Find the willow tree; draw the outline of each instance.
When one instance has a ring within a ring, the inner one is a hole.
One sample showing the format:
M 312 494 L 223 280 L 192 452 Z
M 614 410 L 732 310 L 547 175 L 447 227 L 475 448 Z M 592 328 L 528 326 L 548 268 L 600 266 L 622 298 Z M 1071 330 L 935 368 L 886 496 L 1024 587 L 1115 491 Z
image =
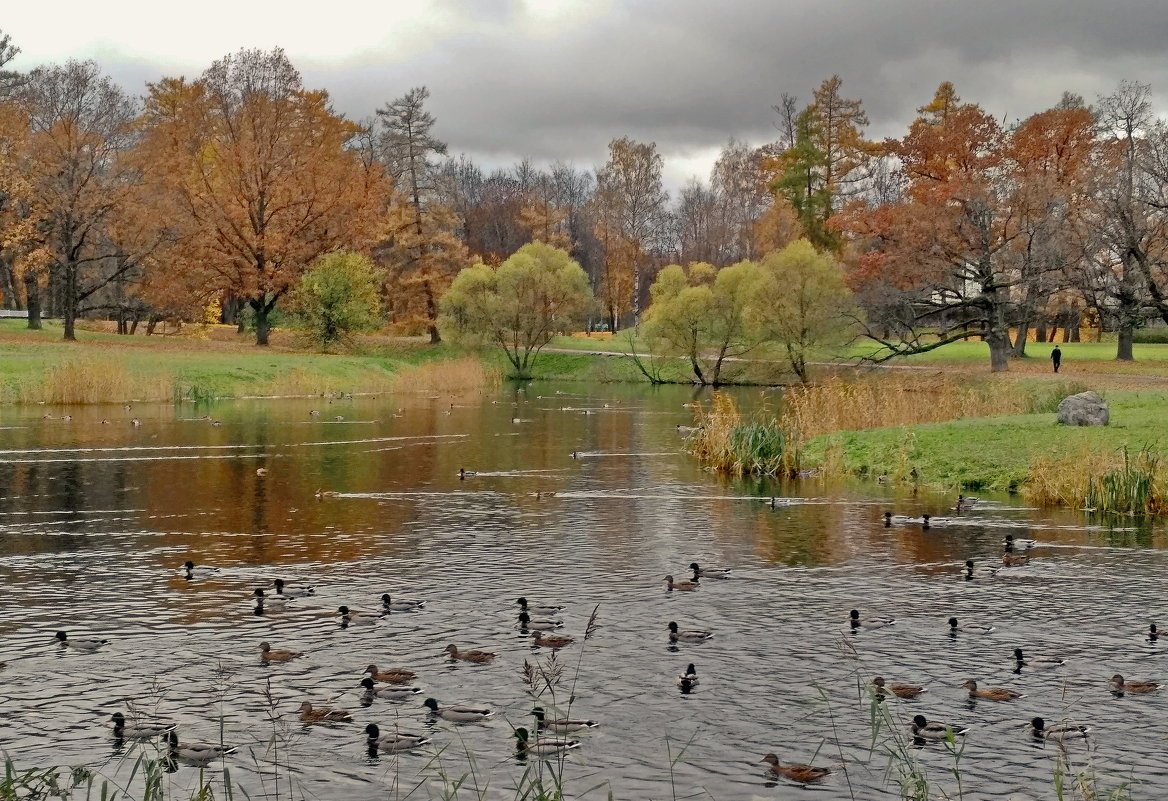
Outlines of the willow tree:
M 442 299 L 440 324 L 453 340 L 465 343 L 500 347 L 512 365 L 516 378 L 530 378 L 533 366 L 540 352 L 555 335 L 572 330 L 590 310 L 593 303 L 587 275 L 566 251 L 541 242 L 532 242 L 522 247 L 496 268 L 481 263 L 462 270 Z
M 184 285 L 207 292 L 244 299 L 254 312 L 257 345 L 268 345 L 272 310 L 319 256 L 340 247 L 360 248 L 371 243 L 382 221 L 388 188 L 380 165 L 365 161 L 351 143 L 362 129 L 332 111 L 327 92 L 304 89 L 300 75 L 281 49 L 270 51 L 244 50 L 216 61 L 195 83 L 170 77 L 150 86 L 144 122 L 148 130 L 144 153 L 151 180 L 168 214 L 157 223 L 174 231 L 178 237 L 166 268 L 186 273 Z

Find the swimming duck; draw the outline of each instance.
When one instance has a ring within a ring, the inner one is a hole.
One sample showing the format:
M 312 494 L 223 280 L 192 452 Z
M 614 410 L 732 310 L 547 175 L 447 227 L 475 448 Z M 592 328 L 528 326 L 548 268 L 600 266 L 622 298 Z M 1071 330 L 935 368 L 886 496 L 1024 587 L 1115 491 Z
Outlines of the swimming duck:
M 137 418 L 133 418 L 129 421 L 133 427 L 140 427 L 142 424 L 141 420 Z
M 1158 638 L 1158 630 L 1156 624 L 1152 623 L 1149 627 L 1149 632 L 1147 638 L 1149 642 L 1155 642 Z
M 533 710 L 533 715 L 536 720 L 538 729 L 547 729 L 562 733 L 597 727 L 599 724 L 596 720 L 563 718 L 550 719 L 546 717 L 546 713 L 543 707 L 537 705 Z
M 372 677 L 366 677 L 361 680 L 360 684 L 364 689 L 363 695 L 366 699 L 381 698 L 393 701 L 403 701 L 412 695 L 421 693 L 421 688 L 412 686 L 407 687 L 395 686 L 387 686 L 377 687 Z
M 885 696 L 889 692 L 898 697 L 904 699 L 913 699 L 927 691 L 927 688 L 917 685 L 902 684 L 898 683 L 887 684 L 882 677 L 878 676 L 872 680 L 876 695 Z
M 257 468 L 255 472 L 257 476 L 266 476 L 268 473 L 268 468 Z
M 468 471 L 463 468 L 459 468 L 459 479 L 464 480 L 468 477 L 473 477 L 477 475 L 477 471 Z
M 561 612 L 565 607 L 561 605 L 530 605 L 525 597 L 519 597 L 517 602 L 522 611 L 537 615 L 555 615 Z
M 311 409 L 309 413 L 310 418 L 311 417 L 317 417 L 320 415 L 320 411 L 316 409 Z
M 530 734 L 526 728 L 520 727 L 513 731 L 517 741 L 516 745 L 517 751 L 520 755 L 534 754 L 538 756 L 553 756 L 580 746 L 579 741 L 553 738 L 545 738 L 531 739 Z
M 970 496 L 965 496 L 959 493 L 955 506 L 951 508 L 954 511 L 968 511 L 974 508 L 978 500 L 977 498 Z
M 535 646 L 557 649 L 564 647 L 573 643 L 574 639 L 568 636 L 546 635 L 540 630 L 536 630 L 532 632 L 533 644 Z
M 563 625 L 562 621 L 558 620 L 544 619 L 532 619 L 527 611 L 520 611 L 518 618 L 518 622 L 520 630 L 541 630 L 548 631 L 559 627 Z
M 994 626 L 986 624 L 971 623 L 959 624 L 957 617 L 952 617 L 948 619 L 949 632 L 952 636 L 959 632 L 983 635 L 991 633 L 996 630 Z
M 292 596 L 284 595 L 279 595 L 267 596 L 262 588 L 256 588 L 253 593 L 257 603 L 261 605 L 267 603 L 272 606 L 282 606 L 293 600 Z
M 459 706 L 440 707 L 435 698 L 427 698 L 422 705 L 429 709 L 433 715 L 451 722 L 462 723 L 478 722 L 486 720 L 494 714 L 493 710 L 485 707 Z
M 1032 656 L 1026 659 L 1021 648 L 1014 648 L 1014 655 L 1018 667 L 1027 666 L 1040 669 L 1057 667 L 1065 664 L 1065 660 L 1057 657 L 1039 656 Z
M 967 579 L 972 579 L 976 577 L 994 578 L 1001 569 L 987 566 L 976 567 L 974 560 L 966 560 L 965 564 L 966 576 Z
M 299 709 L 301 722 L 310 723 L 335 723 L 352 721 L 352 714 L 345 710 L 326 707 L 314 708 L 310 702 L 301 702 Z
M 393 668 L 382 671 L 375 664 L 371 664 L 362 672 L 369 674 L 373 681 L 400 684 L 408 683 L 416 677 L 416 673 L 410 670 L 398 668 Z
M 287 662 L 304 655 L 302 652 L 297 652 L 288 650 L 272 649 L 269 643 L 265 641 L 260 644 L 261 654 L 261 659 L 265 662 Z
M 305 587 L 287 587 L 283 579 L 278 578 L 273 581 L 277 596 L 284 596 L 290 598 L 298 598 L 311 596 L 315 596 L 315 588 L 311 586 Z
M 885 526 L 889 527 L 893 525 L 905 525 L 914 524 L 921 521 L 916 518 L 901 514 L 895 515 L 889 511 L 885 511 L 883 515 Z
M 1028 727 L 1032 736 L 1043 739 L 1058 740 L 1080 738 L 1087 739 L 1091 730 L 1086 726 L 1070 723 L 1063 723 L 1046 726 L 1043 717 L 1034 717 Z
M 333 497 L 337 495 L 337 491 L 331 491 L 322 489 L 318 489 L 313 496 L 319 499 L 329 497 Z
M 687 666 L 685 673 L 678 675 L 676 682 L 678 686 L 684 690 L 688 690 L 699 685 L 699 678 L 694 664 L 690 662 Z
M 831 769 L 796 763 L 782 764 L 774 753 L 768 753 L 761 761 L 768 764 L 770 772 L 802 783 L 817 781 L 822 779 L 831 773 Z
M 727 579 L 731 577 L 731 569 L 700 568 L 697 562 L 691 562 L 689 568 L 694 572 L 696 577 L 700 578 L 721 579 Z
M 913 737 L 921 740 L 938 741 L 948 739 L 950 735 L 957 736 L 965 735 L 968 731 L 968 727 L 958 727 L 938 722 L 930 722 L 922 715 L 914 715 L 911 725 L 911 732 Z
M 387 753 L 396 753 L 416 749 L 431 742 L 431 739 L 422 735 L 403 732 L 395 732 L 382 735 L 377 725 L 371 723 L 366 726 L 366 744 L 369 749 L 383 751 Z
M 383 612 L 405 612 L 421 610 L 425 606 L 425 601 L 401 599 L 393 600 L 389 594 L 386 593 L 381 596 Z
M 338 613 L 340 616 L 340 624 L 342 628 L 359 625 L 373 625 L 377 622 L 375 618 L 361 616 L 359 612 L 352 610 L 346 605 L 342 605 L 338 607 Z
M 1005 688 L 996 687 L 983 689 L 979 689 L 975 680 L 969 679 L 960 685 L 968 691 L 970 698 L 975 698 L 998 701 L 1008 701 L 1023 697 L 1021 694 Z
M 1021 566 L 1029 563 L 1030 557 L 1024 554 L 1020 554 L 1015 551 L 1012 545 L 1007 544 L 1002 557 L 1002 561 L 1005 566 Z
M 867 629 L 876 629 L 895 624 L 895 619 L 893 618 L 879 616 L 863 619 L 860 618 L 860 614 L 858 610 L 852 609 L 849 614 L 849 624 L 852 629 L 862 628 Z
M 201 565 L 197 565 L 191 560 L 187 560 L 183 565 L 188 579 L 192 579 L 198 577 L 205 577 L 219 572 L 219 568 Z
M 1109 680 L 1109 685 L 1112 692 L 1120 697 L 1127 692 L 1136 693 L 1148 693 L 1156 691 L 1162 687 L 1160 683 L 1138 681 L 1134 682 L 1126 681 L 1121 674 L 1116 674 Z
M 94 652 L 109 642 L 107 639 L 85 638 L 71 638 L 63 631 L 57 631 L 54 638 L 59 641 L 61 645 L 81 652 L 90 653 Z
M 700 643 L 712 638 L 713 634 L 712 632 L 701 630 L 687 630 L 679 631 L 677 622 L 670 621 L 668 625 L 670 642 L 675 642 Z
M 933 527 L 940 526 L 947 526 L 953 521 L 949 518 L 927 514 L 922 514 L 921 519 L 921 529 L 928 530 Z
M 449 655 L 450 659 L 466 661 L 478 663 L 486 663 L 491 661 L 497 657 L 495 653 L 478 650 L 460 651 L 455 644 L 451 644 L 446 647 L 445 652 Z
M 1015 538 L 1012 534 L 1007 534 L 1004 539 L 1004 545 L 1007 550 L 1029 550 L 1037 545 L 1037 541 L 1033 539 L 1021 538 Z
M 692 591 L 698 589 L 700 586 L 695 573 L 695 580 L 675 582 L 673 575 L 668 575 L 663 579 L 667 586 L 667 591 L 671 591 L 675 590 L 682 591 Z
M 164 735 L 177 728 L 177 723 L 165 721 L 155 722 L 139 722 L 127 723 L 124 716 L 121 712 L 117 712 L 112 715 L 113 728 L 112 732 L 115 739 L 147 739 Z
M 198 743 L 180 743 L 176 731 L 171 730 L 165 737 L 170 754 L 196 763 L 206 763 L 236 752 L 236 748 L 222 745 Z

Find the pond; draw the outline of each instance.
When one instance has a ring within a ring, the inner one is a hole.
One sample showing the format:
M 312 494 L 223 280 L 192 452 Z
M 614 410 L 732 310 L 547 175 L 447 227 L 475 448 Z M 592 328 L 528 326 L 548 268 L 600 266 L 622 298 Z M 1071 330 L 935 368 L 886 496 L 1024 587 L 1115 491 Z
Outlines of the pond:
M 516 759 L 512 726 L 533 727 L 524 663 L 547 666 L 548 655 L 517 628 L 517 597 L 564 607 L 559 633 L 576 639 L 557 655 L 560 684 L 542 705 L 598 721 L 563 764 L 569 797 L 632 799 L 895 798 L 900 768 L 926 773 L 933 792 L 958 797 L 953 755 L 942 742 L 918 746 L 905 737 L 914 714 L 970 727 L 957 760 L 965 799 L 1052 798 L 1059 748 L 1025 732 L 1031 717 L 1088 724 L 1095 730 L 1090 744 L 1067 743 L 1071 772 L 1092 771 L 1102 792 L 1130 782 L 1133 799 L 1168 793 L 1168 691 L 1113 696 L 1107 679 L 1168 680 L 1167 641 L 1148 641 L 1148 623 L 1166 623 L 1164 530 L 1028 508 L 1019 497 L 983 497 L 972 511 L 945 512 L 954 497 L 908 494 L 878 485 L 733 481 L 705 471 L 685 454 L 677 426 L 691 424 L 691 390 L 547 383 L 472 395 L 233 401 L 202 407 L 4 408 L 0 414 L 0 704 L 0 748 L 22 766 L 83 765 L 128 782 L 135 756 L 158 748 L 115 744 L 108 721 L 117 710 L 178 721 L 180 739 L 231 744 L 230 779 L 253 798 L 367 799 L 443 797 L 442 776 L 471 776 L 457 798 L 513 799 L 524 772 L 540 764 Z M 363 707 L 359 682 L 368 664 L 414 670 L 421 693 L 399 704 L 380 698 Z M 888 725 L 874 734 L 868 682 L 874 676 L 928 686 L 919 700 L 886 702 Z M 426 734 L 433 742 L 412 753 L 370 755 L 364 744 L 367 723 Z M 806 787 L 769 775 L 760 760 L 768 753 L 833 769 L 825 781 Z M 489 705 L 495 716 L 483 723 L 455 724 L 433 719 L 421 702 Z M 253 592 L 278 578 L 316 594 L 256 611 Z M 1030 564 L 997 572 L 1005 534 L 1038 540 Z M 666 591 L 665 575 L 687 580 L 693 562 L 733 570 L 730 580 L 704 579 L 696 591 Z M 296 712 L 303 701 L 351 710 L 352 723 L 303 726 Z M 165 778 L 168 797 L 185 798 L 200 783 L 200 769 L 180 762 Z M 969 678 L 1024 694 L 1015 701 L 971 700 L 960 684 Z M 951 518 L 931 527 L 882 524 L 885 509 L 908 515 L 931 512 Z M 377 616 L 381 594 L 426 600 L 424 610 Z M 450 661 L 443 649 L 450 644 L 497 653 L 489 664 Z M 57 632 L 110 640 L 94 654 L 59 645 Z M 669 622 L 714 633 L 707 642 L 670 644 Z M 851 609 L 897 619 L 885 629 L 848 628 Z M 1016 666 L 1017 649 L 1066 660 L 1051 670 Z M 261 641 L 306 655 L 266 666 L 258 654 Z M 367 612 L 372 625 L 339 626 L 339 605 Z M 950 618 L 994 626 L 992 633 L 949 632 Z M 684 694 L 675 679 L 692 661 L 701 683 Z M 218 570 L 187 580 L 180 567 L 186 559 Z M 967 558 L 979 564 L 972 581 L 960 569 Z

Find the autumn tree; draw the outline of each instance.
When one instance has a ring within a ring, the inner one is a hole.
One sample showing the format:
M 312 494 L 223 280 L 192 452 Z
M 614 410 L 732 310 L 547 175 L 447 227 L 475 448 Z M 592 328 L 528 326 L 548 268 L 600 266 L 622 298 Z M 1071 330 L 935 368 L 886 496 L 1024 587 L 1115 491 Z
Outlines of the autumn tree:
M 817 351 L 847 341 L 851 336 L 857 312 L 853 295 L 846 283 L 844 269 L 832 254 L 818 251 L 805 239 L 767 256 L 757 274 L 746 286 L 747 321 L 757 330 L 759 338 L 782 346 L 792 370 L 804 384 L 811 380 L 807 360 Z
M 38 233 L 36 225 L 40 212 L 27 163 L 29 131 L 29 122 L 25 109 L 15 96 L 21 77 L 4 68 L 20 51 L 12 44 L 9 36 L 0 32 L 0 287 L 6 308 L 23 308 L 22 287 L 26 280 L 33 282 L 33 306 L 30 310 L 29 328 L 40 328 L 36 283 L 38 279 L 38 259 L 29 255 L 43 256 L 43 249 L 38 248 Z
M 190 285 L 208 294 L 229 294 L 244 299 L 254 314 L 257 345 L 268 345 L 272 310 L 320 255 L 340 247 L 360 248 L 370 243 L 382 219 L 387 190 L 380 165 L 363 162 L 360 150 L 350 146 L 361 128 L 333 112 L 326 91 L 304 89 L 300 75 L 280 48 L 271 51 L 243 50 L 214 62 L 196 82 L 168 78 L 150 86 L 143 122 L 147 129 L 146 162 L 154 166 L 148 179 L 169 213 L 157 223 L 177 235 L 167 268 L 189 275 Z
M 395 322 L 424 325 L 433 343 L 439 342 L 438 301 L 460 269 L 469 264 L 466 247 L 456 234 L 458 220 L 451 207 L 440 202 L 436 180 L 440 169 L 433 157 L 446 154 L 446 144 L 435 137 L 433 130 L 436 120 L 424 107 L 430 92 L 424 87 L 416 87 L 378 110 L 380 153 L 393 182 L 397 199 L 390 210 L 387 232 L 376 250 L 378 260 L 387 268 Z
M 481 263 L 462 270 L 442 299 L 441 327 L 454 339 L 464 343 L 499 347 L 512 365 L 516 378 L 529 378 L 539 353 L 555 335 L 571 330 L 588 314 L 592 299 L 587 277 L 582 268 L 563 250 L 541 242 L 533 242 L 524 246 L 496 268 Z
M 663 161 L 654 143 L 642 143 L 624 137 L 610 141 L 608 162 L 597 172 L 594 204 L 596 219 L 596 235 L 604 247 L 604 276 L 601 283 L 602 297 L 614 327 L 624 310 L 631 311 L 635 323 L 639 321 L 642 281 L 649 264 L 649 257 L 664 229 L 667 196 L 662 181 Z

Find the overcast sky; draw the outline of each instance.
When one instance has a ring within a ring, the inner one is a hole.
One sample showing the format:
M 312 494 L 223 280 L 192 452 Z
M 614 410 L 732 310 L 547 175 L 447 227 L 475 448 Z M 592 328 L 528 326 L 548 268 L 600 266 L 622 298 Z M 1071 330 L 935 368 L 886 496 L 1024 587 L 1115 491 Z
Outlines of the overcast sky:
M 21 69 L 70 58 L 93 58 L 130 92 L 165 74 L 195 76 L 217 58 L 243 47 L 283 47 L 303 74 L 307 87 L 329 89 L 338 110 L 357 120 L 416 85 L 428 85 L 439 137 L 486 166 L 507 164 L 526 156 L 542 164 L 558 158 L 587 168 L 604 162 L 607 141 L 621 135 L 656 141 L 666 160 L 668 181 L 674 188 L 695 174 L 705 177 L 718 150 L 731 136 L 759 145 L 775 138 L 773 106 L 785 90 L 805 101 L 824 78 L 838 73 L 847 96 L 862 98 L 872 122 L 870 136 L 899 135 L 942 80 L 954 81 L 960 96 L 1011 122 L 1053 105 L 1067 89 L 1092 101 L 1125 78 L 1151 83 L 1158 110 L 1168 95 L 1168 11 L 1163 0 L 697 0 L 357 0 L 337 4 L 211 0 L 180 4 L 123 0 L 68 0 L 48 6 L 12 2 L 0 15 L 0 26 L 24 52 L 12 66 Z

